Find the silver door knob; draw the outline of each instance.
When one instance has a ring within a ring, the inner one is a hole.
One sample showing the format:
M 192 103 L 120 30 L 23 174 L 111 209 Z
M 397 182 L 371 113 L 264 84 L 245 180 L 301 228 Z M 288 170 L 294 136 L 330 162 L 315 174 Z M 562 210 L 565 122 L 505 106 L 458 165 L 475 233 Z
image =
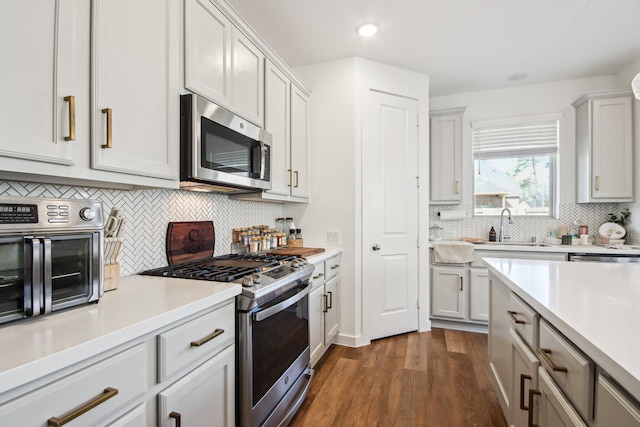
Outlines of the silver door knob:
M 375 251 L 379 251 L 381 248 L 377 243 L 373 245 L 372 248 Z

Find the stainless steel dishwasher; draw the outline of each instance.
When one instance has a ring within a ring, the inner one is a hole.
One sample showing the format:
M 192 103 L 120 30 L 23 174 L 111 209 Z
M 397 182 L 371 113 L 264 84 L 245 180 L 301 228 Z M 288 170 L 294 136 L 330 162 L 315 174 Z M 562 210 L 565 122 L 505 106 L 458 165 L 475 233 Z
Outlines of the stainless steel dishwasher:
M 640 255 L 632 254 L 601 254 L 579 253 L 568 253 L 568 261 L 575 262 L 599 262 L 622 263 L 640 263 Z

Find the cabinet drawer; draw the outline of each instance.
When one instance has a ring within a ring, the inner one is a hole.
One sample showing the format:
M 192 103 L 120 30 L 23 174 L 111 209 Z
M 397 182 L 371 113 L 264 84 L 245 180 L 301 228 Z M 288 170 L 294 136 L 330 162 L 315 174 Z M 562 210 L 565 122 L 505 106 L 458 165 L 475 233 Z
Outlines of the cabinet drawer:
M 316 264 L 311 278 L 313 283 L 311 284 L 314 288 L 325 281 L 325 262 L 321 262 L 317 264 Z
M 335 276 L 339 273 L 340 267 L 341 258 L 341 254 L 339 254 L 325 261 L 325 281 Z
M 0 407 L 0 417 L 2 425 L 47 426 L 48 420 L 64 422 L 71 412 L 93 407 L 69 421 L 69 425 L 81 426 L 103 424 L 105 417 L 113 416 L 130 402 L 144 394 L 146 387 L 146 352 L 144 343 L 107 358 L 97 363 L 25 395 L 25 396 Z
M 629 397 L 627 396 L 625 391 L 620 388 L 600 371 L 597 378 L 595 401 L 595 421 L 594 426 L 599 427 L 611 426 L 624 427 L 640 427 L 640 405 Z
M 178 371 L 202 358 L 211 357 L 225 345 L 234 339 L 235 333 L 235 313 L 233 300 L 225 305 L 215 310 L 174 328 L 158 336 L 159 357 L 158 368 L 159 382 L 163 381 Z
M 516 295 L 512 293 L 510 297 L 507 314 L 509 317 L 512 328 L 517 331 L 530 348 L 537 349 L 538 343 L 539 315 Z
M 537 353 L 546 369 L 556 381 L 559 386 L 573 403 L 582 416 L 589 420 L 593 419 L 594 373 L 594 363 L 576 347 L 545 321 L 540 320 L 540 346 Z

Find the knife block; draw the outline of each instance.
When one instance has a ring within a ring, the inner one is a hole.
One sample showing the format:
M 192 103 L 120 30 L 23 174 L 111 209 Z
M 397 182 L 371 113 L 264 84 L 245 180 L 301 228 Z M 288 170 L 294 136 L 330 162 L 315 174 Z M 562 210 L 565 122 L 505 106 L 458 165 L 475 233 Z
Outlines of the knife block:
M 117 262 L 113 264 L 104 265 L 104 291 L 107 291 L 117 289 L 119 285 L 120 273 L 120 266 Z

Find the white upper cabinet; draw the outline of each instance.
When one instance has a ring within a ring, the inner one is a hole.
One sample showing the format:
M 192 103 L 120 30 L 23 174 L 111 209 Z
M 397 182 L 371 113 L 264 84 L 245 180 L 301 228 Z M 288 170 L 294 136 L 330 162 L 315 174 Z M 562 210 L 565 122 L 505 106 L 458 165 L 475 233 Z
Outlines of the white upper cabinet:
M 291 84 L 289 79 L 275 66 L 268 60 L 265 67 L 265 130 L 272 134 L 271 151 L 271 171 L 272 189 L 268 192 L 274 195 L 289 196 L 290 192 L 289 182 L 290 148 L 291 137 L 290 128 L 290 102 Z
M 264 55 L 257 46 L 238 29 L 214 4 L 207 0 L 185 0 L 185 88 L 202 96 L 243 117 L 261 127 L 264 127 Z
M 264 68 L 265 56 L 252 42 L 237 29 L 233 27 L 232 34 L 232 72 L 231 74 L 233 107 L 236 113 L 246 118 L 261 127 L 264 127 Z
M 169 0 L 95 0 L 92 11 L 93 45 L 93 75 L 92 120 L 93 144 L 92 167 L 99 169 L 168 179 L 177 178 L 178 167 L 179 105 L 177 40 L 179 26 L 175 25 L 176 13 L 172 9 L 176 2 Z
M 432 204 L 457 204 L 462 203 L 462 118 L 466 107 L 434 111 L 430 111 L 430 200 Z
M 612 202 L 626 202 L 633 201 L 633 128 L 632 95 L 630 90 L 589 93 L 572 104 L 576 110 L 577 203 Z
M 231 38 L 232 24 L 226 16 L 208 0 L 185 0 L 185 88 L 201 95 L 226 108 L 231 110 Z
M 309 198 L 309 147 L 310 137 L 309 133 L 310 111 L 309 107 L 310 101 L 307 95 L 294 85 L 292 85 L 291 96 L 291 164 L 288 169 L 291 171 L 290 178 L 291 196 L 296 197 L 305 198 Z
M 4 66 L 0 72 L 0 85 L 2 96 L 0 100 L 0 156 L 64 165 L 73 165 L 73 144 L 87 144 L 87 136 L 82 134 L 84 141 L 77 140 L 80 135 L 73 135 L 74 123 L 68 122 L 76 100 L 81 108 L 88 99 L 88 73 L 75 58 L 82 53 L 84 34 L 78 34 L 81 18 L 75 10 L 76 1 L 27 2 L 20 0 L 5 0 L 0 3 L 0 36 L 4 42 L 1 51 Z

